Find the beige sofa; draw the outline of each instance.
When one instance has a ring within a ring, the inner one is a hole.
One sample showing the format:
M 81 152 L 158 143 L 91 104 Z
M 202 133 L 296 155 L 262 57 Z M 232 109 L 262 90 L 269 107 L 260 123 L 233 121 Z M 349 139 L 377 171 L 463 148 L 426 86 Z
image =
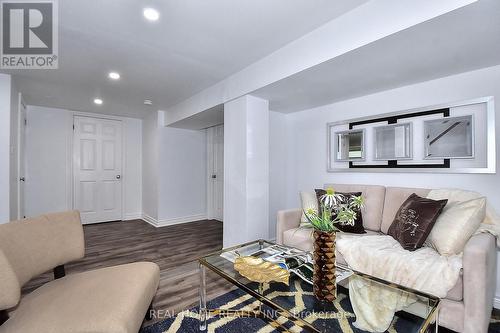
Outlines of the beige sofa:
M 63 264 L 84 258 L 84 236 L 79 213 L 75 211 L 47 215 L 0 225 L 0 325 L 0 333 L 56 333 L 60 332 L 87 333 L 138 333 L 159 283 L 159 267 L 153 263 L 143 262 L 99 269 L 82 273 L 65 276 Z M 55 280 L 49 282 L 27 295 L 21 298 L 21 287 L 34 277 L 54 268 Z
M 466 245 L 463 255 L 463 269 L 456 285 L 441 302 L 439 321 L 440 325 L 458 332 L 475 333 L 487 332 L 491 314 L 496 284 L 496 247 L 495 238 L 489 234 L 479 234 L 471 238 Z M 381 233 L 386 234 L 401 204 L 413 193 L 424 197 L 429 193 L 430 189 L 388 187 L 369 185 L 354 185 L 328 184 L 324 187 L 331 187 L 340 192 L 362 192 L 365 199 L 365 208 L 363 212 L 363 224 L 368 234 Z M 277 223 L 277 243 L 283 244 L 310 251 L 313 247 L 310 230 L 305 229 L 298 229 L 302 212 L 300 208 L 278 212 Z M 345 262 L 340 253 L 336 252 L 337 261 Z

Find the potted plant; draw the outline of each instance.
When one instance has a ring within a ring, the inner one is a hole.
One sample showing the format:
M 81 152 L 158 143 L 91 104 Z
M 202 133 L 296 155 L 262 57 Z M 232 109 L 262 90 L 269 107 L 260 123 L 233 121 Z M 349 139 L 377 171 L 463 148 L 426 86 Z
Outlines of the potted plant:
M 354 225 L 357 215 L 363 204 L 363 198 L 360 196 L 347 196 L 343 194 L 335 192 L 332 188 L 328 188 L 325 194 L 319 198 L 319 212 L 310 209 L 304 212 L 309 223 L 302 227 L 313 227 L 314 245 L 314 251 L 313 255 L 314 261 L 313 292 L 317 299 L 324 301 L 334 301 L 336 297 L 336 275 L 335 248 L 336 232 L 340 231 L 336 226 L 337 224 L 346 225 Z

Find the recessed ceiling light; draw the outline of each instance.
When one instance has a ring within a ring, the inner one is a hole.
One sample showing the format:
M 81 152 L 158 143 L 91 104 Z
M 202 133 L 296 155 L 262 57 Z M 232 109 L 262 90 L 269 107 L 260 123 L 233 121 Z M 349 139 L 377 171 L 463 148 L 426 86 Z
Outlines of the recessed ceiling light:
M 99 98 L 95 98 L 97 99 L 94 99 L 94 103 L 98 105 L 102 105 L 103 104 L 103 100 Z
M 151 100 L 145 99 L 144 101 L 144 105 L 152 106 L 151 105 L 153 104 Z
M 120 74 L 116 72 L 110 72 L 108 75 L 109 78 L 115 80 L 121 79 L 120 78 Z
M 143 10 L 143 14 L 145 18 L 151 21 L 156 21 L 158 20 L 160 15 L 159 13 L 156 9 L 150 8 L 146 8 Z

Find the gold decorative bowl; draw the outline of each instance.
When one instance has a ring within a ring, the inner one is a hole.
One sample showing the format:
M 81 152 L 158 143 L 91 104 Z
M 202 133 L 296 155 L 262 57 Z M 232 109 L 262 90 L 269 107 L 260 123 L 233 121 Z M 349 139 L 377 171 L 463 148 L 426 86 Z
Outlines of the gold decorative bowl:
M 274 282 L 272 281 L 285 283 L 287 286 L 289 283 L 289 278 L 290 274 L 288 270 L 284 269 L 278 265 L 264 260 L 260 258 L 249 256 L 244 257 L 240 257 L 236 258 L 234 265 L 235 270 L 239 272 L 243 276 L 254 282 L 265 283 Z

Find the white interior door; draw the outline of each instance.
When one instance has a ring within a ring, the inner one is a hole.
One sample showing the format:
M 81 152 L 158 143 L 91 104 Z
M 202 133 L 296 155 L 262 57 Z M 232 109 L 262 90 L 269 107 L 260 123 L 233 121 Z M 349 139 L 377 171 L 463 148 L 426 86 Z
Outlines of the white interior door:
M 221 221 L 223 220 L 223 199 L 224 177 L 224 125 L 213 127 L 207 129 L 208 155 L 208 178 L 209 176 L 208 185 L 208 219 L 215 219 Z
M 122 121 L 75 116 L 74 124 L 74 208 L 80 211 L 83 224 L 122 220 Z
M 18 130 L 18 173 L 17 171 L 18 179 L 18 192 L 17 190 L 18 197 L 17 199 L 18 203 L 17 208 L 18 206 L 18 219 L 25 218 L 25 181 L 26 177 L 25 166 L 25 150 L 27 117 L 26 110 L 26 106 L 22 99 L 21 93 L 19 95 L 19 107 Z

